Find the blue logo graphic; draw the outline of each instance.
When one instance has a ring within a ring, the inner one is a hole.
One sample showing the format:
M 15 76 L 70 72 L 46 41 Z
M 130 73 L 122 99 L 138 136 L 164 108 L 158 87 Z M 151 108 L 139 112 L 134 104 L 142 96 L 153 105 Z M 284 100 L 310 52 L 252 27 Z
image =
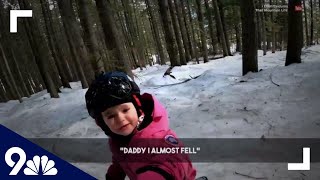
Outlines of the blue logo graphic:
M 73 179 L 95 179 L 95 178 L 84 172 L 74 166 L 51 153 L 14 132 L 0 124 L 0 141 L 1 139 L 0 148 L 0 179 L 66 179 L 64 178 Z

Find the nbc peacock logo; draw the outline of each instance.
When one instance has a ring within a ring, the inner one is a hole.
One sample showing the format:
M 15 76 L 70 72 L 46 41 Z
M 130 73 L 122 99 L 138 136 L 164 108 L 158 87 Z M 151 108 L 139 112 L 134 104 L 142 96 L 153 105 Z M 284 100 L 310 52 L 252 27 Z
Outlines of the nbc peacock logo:
M 43 155 L 41 158 L 37 155 L 33 157 L 33 160 L 28 160 L 26 163 L 27 167 L 24 170 L 24 174 L 27 175 L 40 175 L 41 172 L 42 174 L 43 175 L 55 175 L 59 172 L 58 171 L 54 166 L 55 166 L 55 162 L 53 160 L 49 160 L 47 156 Z M 42 172 L 39 171 L 41 170 Z

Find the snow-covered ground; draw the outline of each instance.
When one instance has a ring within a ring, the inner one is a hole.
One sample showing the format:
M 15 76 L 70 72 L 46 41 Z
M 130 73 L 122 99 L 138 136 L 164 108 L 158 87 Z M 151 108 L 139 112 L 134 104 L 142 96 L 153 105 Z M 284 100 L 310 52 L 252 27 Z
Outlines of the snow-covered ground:
M 313 46 L 303 50 L 301 64 L 295 64 L 284 67 L 286 51 L 269 53 L 265 57 L 259 50 L 259 72 L 242 76 L 242 55 L 237 55 L 211 61 L 205 64 L 190 63 L 186 66 L 176 67 L 172 70 L 172 74 L 176 79 L 163 75 L 168 66 L 161 66 L 157 65 L 143 70 L 134 70 L 136 80 L 142 91 L 154 94 L 167 109 L 170 119 L 170 126 L 180 137 L 191 138 L 260 138 L 261 136 L 279 138 L 320 138 L 320 46 Z M 80 83 L 72 83 L 73 89 L 63 89 L 59 99 L 51 99 L 45 91 L 36 94 L 29 98 L 23 98 L 24 102 L 12 101 L 5 103 L 0 103 L 0 123 L 25 137 L 105 137 L 104 133 L 97 127 L 86 111 L 84 97 L 86 90 L 81 89 Z M 268 179 L 320 179 L 320 163 L 311 163 L 311 171 L 287 171 L 287 163 L 195 163 L 199 176 L 206 175 L 210 179 L 249 179 L 240 173 L 254 177 L 264 177 Z M 108 165 L 96 163 L 75 163 L 76 166 L 99 179 L 103 179 Z M 182 81 L 199 76 L 185 83 L 173 85 Z

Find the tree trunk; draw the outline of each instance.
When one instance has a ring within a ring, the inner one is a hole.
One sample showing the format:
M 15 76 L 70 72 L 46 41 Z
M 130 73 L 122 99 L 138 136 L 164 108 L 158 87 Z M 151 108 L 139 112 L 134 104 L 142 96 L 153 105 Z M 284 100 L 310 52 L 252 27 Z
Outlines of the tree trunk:
M 234 24 L 234 28 L 236 35 L 235 33 L 236 37 L 236 52 L 242 52 L 241 37 L 240 27 L 241 28 L 240 22 L 236 21 Z M 232 8 L 233 13 L 232 11 L 234 17 L 240 17 L 240 14 L 237 8 L 235 7 Z
M 305 0 L 303 0 L 303 6 L 304 10 L 303 8 L 304 14 L 305 29 L 305 33 L 306 37 L 305 38 L 306 42 L 306 46 L 309 46 L 310 42 L 309 41 L 309 36 L 308 25 L 307 14 L 307 10 L 305 2 Z
M 288 35 L 287 50 L 285 66 L 289 65 L 293 63 L 301 63 L 301 49 L 303 46 L 302 39 L 303 35 L 302 30 L 303 30 L 302 23 L 302 9 L 301 0 L 290 0 L 288 6 Z
M 188 43 L 188 47 L 190 56 L 191 59 L 195 58 L 194 51 L 193 39 L 191 33 L 192 35 L 191 29 L 190 31 L 191 26 L 189 21 L 187 17 L 187 13 L 185 7 L 185 0 L 180 0 L 182 12 L 182 16 L 184 21 L 184 26 L 186 30 L 186 34 Z
M 97 75 L 105 71 L 104 66 L 103 60 L 99 53 L 98 43 L 93 28 L 93 20 L 90 16 L 89 10 L 89 6 L 91 2 L 86 0 L 77 0 L 77 2 L 79 9 L 79 15 L 82 28 L 84 32 L 84 38 L 85 44 L 89 52 L 90 61 L 94 71 L 95 75 Z
M 162 23 L 164 30 L 165 38 L 168 52 L 171 64 L 171 66 L 179 66 L 180 64 L 177 54 L 177 46 L 174 40 L 174 32 L 171 26 L 172 23 L 169 14 L 168 0 L 158 0 L 158 1 Z
M 310 44 L 308 45 L 314 45 L 313 41 L 314 37 L 314 26 L 313 11 L 313 1 L 311 0 L 309 1 L 310 5 L 309 3 L 310 9 L 310 38 L 309 42 Z
M 83 90 L 84 89 L 89 87 L 88 84 L 93 80 L 94 76 L 92 69 L 92 67 L 90 63 L 88 63 L 88 59 L 87 54 L 83 40 L 80 33 L 79 26 L 76 20 L 76 17 L 73 10 L 72 5 L 72 1 L 70 0 L 58 0 L 58 4 L 64 28 L 65 31 L 72 56 L 77 67 L 76 67 L 79 74 Z M 82 67 L 81 62 L 85 63 Z
M 35 60 L 38 66 L 46 87 L 49 92 L 51 97 L 54 98 L 59 98 L 58 92 L 49 73 L 50 69 L 47 62 L 52 58 L 49 54 L 49 50 L 48 45 L 44 42 L 46 42 L 45 39 L 41 33 L 38 24 L 39 20 L 35 17 L 31 17 L 33 18 L 24 19 L 24 26 L 26 30 L 28 37 L 29 42 L 32 48 L 33 53 L 35 57 Z M 21 9 L 32 9 L 29 3 L 25 0 L 19 0 L 19 4 Z
M 28 97 L 30 97 L 31 93 L 31 91 L 30 93 L 27 87 L 24 79 L 22 75 L 21 70 L 19 66 L 15 57 L 15 55 L 12 49 L 11 48 L 11 52 L 13 56 L 12 60 L 13 58 L 14 65 L 17 71 L 16 73 L 17 73 L 19 78 L 24 92 L 25 92 L 24 94 Z
M 267 50 L 266 43 L 266 34 L 265 19 L 264 6 L 264 2 L 263 0 L 259 0 L 259 5 L 261 9 L 262 7 L 263 11 L 263 13 L 262 11 L 260 18 L 261 16 L 262 32 L 262 41 L 263 51 L 263 55 L 266 55 Z
M 194 48 L 193 49 L 195 59 L 196 57 L 196 62 L 199 64 L 198 52 L 197 45 L 196 41 L 195 32 L 193 21 L 193 19 L 191 13 L 190 3 L 191 2 L 187 1 L 188 17 L 189 17 L 192 33 L 191 31 L 192 35 L 192 40 L 193 44 L 192 42 Z
M 223 34 L 225 37 L 226 44 L 227 48 L 228 55 L 230 56 L 232 55 L 230 49 L 230 44 L 227 32 L 228 32 L 226 28 L 226 26 L 224 14 L 223 4 L 221 0 L 217 0 L 218 4 L 218 6 L 220 14 L 221 21 L 223 30 Z
M 14 88 L 15 93 L 17 96 L 20 103 L 22 102 L 22 97 L 18 90 L 16 83 L 10 68 L 8 62 L 8 61 L 5 54 L 3 50 L 3 47 L 1 41 L 0 42 L 0 53 L 4 62 L 4 63 L 6 70 L 8 73 L 10 80 L 10 81 L 12 84 L 13 90 Z
M 168 0 L 169 8 L 172 20 L 173 27 L 178 48 L 180 60 L 180 65 L 186 65 L 186 61 L 185 54 L 183 47 L 183 45 L 181 39 L 182 39 L 181 36 L 179 27 L 177 17 L 174 6 L 172 0 Z
M 1 102 L 6 102 L 10 100 L 7 95 L 7 94 L 4 90 L 3 82 L 2 81 L 1 77 L 0 78 L 0 88 Z M 0 72 L 0 77 L 1 75 L 1 74 Z
M 185 50 L 185 54 L 186 62 L 187 62 L 191 60 L 190 52 L 188 44 L 187 34 L 186 29 L 185 27 L 183 18 L 184 14 L 182 14 L 182 8 L 180 3 L 179 0 L 174 0 L 174 3 L 176 8 L 177 16 L 182 37 L 183 42 L 183 46 Z
M 217 2 L 217 0 L 212 0 L 213 5 L 214 9 L 215 16 L 216 20 L 216 24 L 220 39 L 221 44 L 223 51 L 223 56 L 227 56 L 229 55 L 228 53 L 227 46 L 224 33 L 222 24 L 219 10 Z
M 276 38 L 274 27 L 275 23 L 274 18 L 274 13 L 272 12 L 270 12 L 271 28 L 271 39 L 272 43 L 271 45 L 272 53 L 275 53 L 276 45 Z M 268 4 L 272 5 L 273 4 L 272 0 L 268 1 L 271 2 Z
M 206 34 L 204 26 L 204 22 L 203 15 L 201 7 L 201 0 L 196 0 L 197 8 L 197 14 L 199 23 L 201 38 L 202 50 L 202 54 L 204 61 L 204 63 L 208 62 L 208 56 L 207 47 L 206 38 Z
M 216 45 L 215 41 L 215 37 L 213 25 L 213 20 L 212 15 L 208 1 L 209 0 L 205 0 L 205 6 L 207 11 L 208 17 L 207 15 L 209 26 L 209 31 L 211 39 L 212 49 L 212 53 L 214 56 L 217 52 L 216 51 L 215 43 Z
M 256 13 L 255 14 L 255 9 L 254 0 L 241 0 L 240 3 L 241 12 L 242 28 L 242 42 L 243 46 L 242 57 L 243 63 L 242 67 L 243 71 L 243 75 L 244 75 L 251 71 L 252 72 L 258 72 L 257 50 L 257 37 L 255 17 Z
M 166 62 L 166 60 L 163 47 L 162 47 L 160 35 L 160 30 L 157 23 L 156 22 L 156 17 L 153 10 L 152 9 L 151 4 L 151 0 L 145 0 L 147 7 L 148 13 L 150 17 L 150 22 L 153 28 L 154 33 L 155 41 L 157 48 L 157 49 L 159 53 L 160 61 L 161 65 L 164 65 Z
M 144 35 L 142 34 L 143 30 L 142 30 L 140 30 L 140 26 L 143 29 L 144 25 L 143 24 L 143 20 L 141 21 L 139 20 L 138 22 L 138 15 L 136 11 L 136 4 L 137 4 L 136 0 L 132 0 L 133 6 L 133 12 L 135 19 L 136 28 L 137 40 L 138 38 L 137 43 L 138 43 L 137 46 L 138 46 L 137 50 L 139 54 L 139 62 L 140 66 L 145 67 L 146 67 L 146 63 L 145 56 L 146 58 L 145 51 L 145 50 L 147 47 L 145 49 L 145 44 L 146 40 Z M 141 24 L 142 22 L 142 26 Z
M 5 66 L 4 68 L 1 62 L 0 67 L 0 77 L 2 81 L 3 86 L 5 90 L 5 92 L 9 100 L 14 99 L 16 99 L 16 96 L 13 89 L 12 84 L 11 82 L 10 84 L 10 79 L 8 75 L 5 70 Z M 0 58 L 2 58 L 1 55 Z
M 121 0 L 123 8 L 124 8 L 124 14 L 127 30 L 130 37 L 129 41 L 130 41 L 129 46 L 131 51 L 134 56 L 134 58 L 137 62 L 135 63 L 139 63 L 139 68 L 140 66 L 141 70 L 144 65 L 143 61 L 145 61 L 145 59 L 143 53 L 143 47 L 141 44 L 141 38 L 139 35 L 139 29 L 138 31 L 139 25 L 134 26 L 139 22 L 134 23 L 134 16 L 136 16 L 135 10 L 134 12 L 129 4 L 129 0 Z
M 257 10 L 256 15 L 256 20 L 257 24 L 256 22 L 257 28 L 256 26 L 257 30 L 257 41 L 258 49 L 262 49 L 262 45 L 261 47 L 262 41 L 262 24 L 263 22 L 261 20 L 261 12 L 258 12 Z
M 62 21 L 60 17 L 59 10 L 57 3 L 53 2 L 54 9 L 51 11 L 49 11 L 49 5 L 46 1 L 46 5 L 48 9 L 48 16 L 51 23 L 53 34 L 54 32 L 53 40 L 54 38 L 55 47 L 57 47 L 57 52 L 65 72 L 67 76 L 68 82 L 74 82 L 79 80 L 78 74 L 76 70 L 75 65 L 74 58 L 72 58 L 71 49 L 67 40 L 67 36 L 66 36 Z M 54 23 L 53 19 L 56 19 L 57 28 L 54 28 Z
M 119 33 L 119 29 L 113 17 L 114 14 L 110 0 L 96 0 L 96 6 L 98 10 L 100 20 L 103 30 L 105 36 L 105 40 L 108 50 L 111 51 L 116 59 L 116 70 L 124 71 L 125 72 L 133 79 L 133 74 L 130 67 L 130 63 L 128 59 L 127 54 L 125 51 L 123 42 L 121 38 L 122 36 L 120 31 Z
M 51 13 L 49 9 L 48 4 L 44 1 L 46 0 L 40 0 L 42 9 L 42 13 L 43 13 L 46 31 L 46 36 L 47 34 L 49 46 L 51 50 L 52 56 L 54 59 L 55 63 L 57 66 L 59 74 L 61 79 L 62 85 L 66 88 L 71 88 L 67 77 L 63 68 L 63 66 L 61 62 L 63 58 L 61 53 L 59 50 L 60 48 L 56 46 L 55 46 L 57 41 L 54 34 L 54 30 L 52 24 L 52 19 L 50 16 Z

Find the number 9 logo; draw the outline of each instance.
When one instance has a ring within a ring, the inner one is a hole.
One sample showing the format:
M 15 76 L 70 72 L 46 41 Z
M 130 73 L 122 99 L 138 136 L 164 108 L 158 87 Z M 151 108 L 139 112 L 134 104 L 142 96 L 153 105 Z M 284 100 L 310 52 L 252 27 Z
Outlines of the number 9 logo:
M 22 149 L 18 147 L 12 147 L 6 152 L 5 156 L 5 160 L 8 166 L 13 167 L 13 168 L 9 175 L 17 175 L 20 170 L 25 163 L 26 161 L 26 154 L 23 149 Z M 12 159 L 12 155 L 14 154 L 18 154 L 19 156 L 19 160 L 16 162 L 15 163 Z

